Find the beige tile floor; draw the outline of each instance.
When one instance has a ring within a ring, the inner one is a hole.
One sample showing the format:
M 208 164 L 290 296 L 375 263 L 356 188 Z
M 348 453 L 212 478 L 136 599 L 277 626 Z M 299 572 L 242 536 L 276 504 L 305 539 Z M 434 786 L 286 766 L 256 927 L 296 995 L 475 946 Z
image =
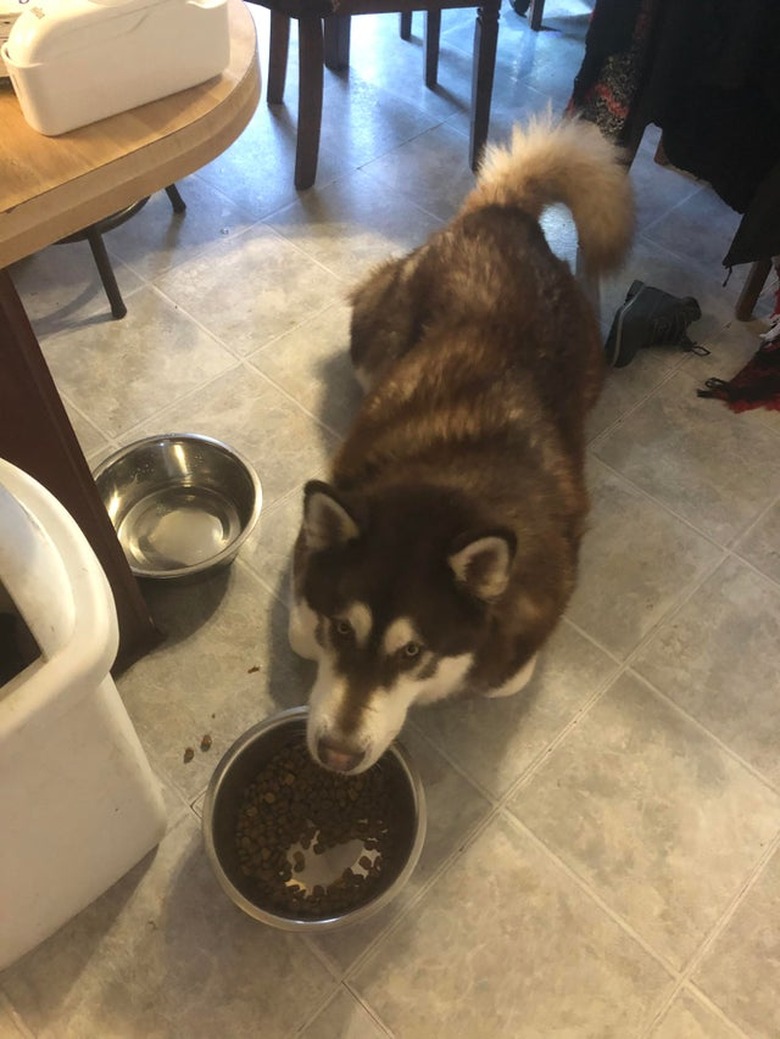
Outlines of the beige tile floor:
M 425 776 L 431 827 L 420 867 L 397 903 L 358 928 L 314 940 L 278 933 L 246 919 L 219 892 L 204 859 L 197 823 L 202 794 L 219 755 L 241 731 L 279 706 L 303 701 L 311 673 L 286 647 L 284 590 L 302 480 L 321 474 L 359 399 L 345 359 L 347 286 L 373 261 L 416 244 L 452 212 L 473 179 L 466 163 L 471 14 L 445 16 L 440 91 L 421 86 L 420 20 L 413 43 L 399 41 L 395 17 L 362 18 L 354 25 L 352 74 L 328 77 L 318 187 L 298 197 L 292 187 L 295 85 L 289 87 L 289 108 L 270 113 L 264 102 L 241 139 L 215 162 L 180 184 L 189 208 L 184 219 L 172 218 L 164 193 L 107 239 L 130 310 L 124 321 L 111 322 L 86 246 L 54 247 L 18 265 L 13 272 L 89 460 L 143 434 L 185 427 L 226 439 L 254 459 L 265 487 L 262 525 L 230 572 L 189 588 L 150 587 L 148 598 L 167 641 L 120 678 L 119 688 L 166 792 L 171 826 L 158 851 L 44 944 L 0 976 L 1 1039 L 243 1039 L 436 1039 L 717 1039 L 780 1036 L 780 698 L 780 418 L 765 410 L 738 416 L 694 393 L 709 375 L 731 376 L 757 348 L 761 320 L 742 326 L 731 317 L 741 271 L 725 289 L 720 261 L 738 219 L 706 187 L 651 162 L 657 134 L 650 130 L 632 170 L 638 193 L 639 235 L 625 271 L 602 287 L 605 324 L 633 278 L 698 298 L 704 315 L 693 332 L 712 352 L 703 358 L 664 348 L 644 351 L 626 370 L 612 372 L 592 422 L 589 461 L 594 504 L 579 589 L 528 693 L 518 699 L 433 708 L 415 714 L 404 736 Z M 492 135 L 501 139 L 515 119 L 546 104 L 563 107 L 580 61 L 588 11 L 584 0 L 547 0 L 546 31 L 536 35 L 506 6 L 501 25 Z M 575 241 L 565 217 L 553 212 L 546 223 L 557 250 L 571 258 Z M 182 751 L 208 730 L 213 748 L 184 765 Z

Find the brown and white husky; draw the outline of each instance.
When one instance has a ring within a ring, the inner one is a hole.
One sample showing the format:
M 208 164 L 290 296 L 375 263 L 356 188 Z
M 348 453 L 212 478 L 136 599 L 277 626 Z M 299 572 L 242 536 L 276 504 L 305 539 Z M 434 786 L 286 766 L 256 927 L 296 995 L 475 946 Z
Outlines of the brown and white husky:
M 329 482 L 311 481 L 305 486 L 303 524 L 295 546 L 290 641 L 294 651 L 319 663 L 311 698 L 307 738 L 312 756 L 331 769 L 358 773 L 374 764 L 403 726 L 409 706 L 457 696 L 504 696 L 520 690 L 531 677 L 538 652 L 559 621 L 574 588 L 588 505 L 584 473 L 585 419 L 601 388 L 603 349 L 598 324 L 568 265 L 552 254 L 537 220 L 546 205 L 563 201 L 572 212 L 586 269 L 595 275 L 620 264 L 633 231 L 632 193 L 618 154 L 594 126 L 578 121 L 553 122 L 549 117 L 514 130 L 510 147 L 489 149 L 474 188 L 451 223 L 406 257 L 381 264 L 352 292 L 351 358 L 367 393 L 352 428 L 334 460 Z

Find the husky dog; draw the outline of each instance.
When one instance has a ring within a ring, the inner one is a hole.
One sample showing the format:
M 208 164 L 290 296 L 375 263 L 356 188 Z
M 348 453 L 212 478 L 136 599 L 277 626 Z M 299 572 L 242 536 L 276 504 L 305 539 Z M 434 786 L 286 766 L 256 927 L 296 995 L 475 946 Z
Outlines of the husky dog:
M 633 202 L 628 178 L 615 150 L 592 124 L 546 118 L 514 131 L 510 147 L 488 150 L 474 189 L 453 221 L 408 255 L 379 265 L 352 293 L 351 358 L 367 395 L 346 439 L 334 459 L 329 482 L 311 481 L 305 485 L 303 519 L 294 554 L 290 641 L 294 651 L 320 665 L 310 699 L 308 746 L 314 758 L 332 770 L 357 773 L 373 765 L 402 727 L 410 706 L 456 696 L 505 696 L 522 689 L 532 675 L 537 655 L 562 615 L 575 585 L 579 547 L 589 506 L 584 476 L 585 418 L 598 396 L 603 376 L 603 348 L 598 324 L 568 265 L 552 254 L 537 220 L 546 205 L 563 201 L 573 214 L 586 271 L 596 275 L 620 264 L 633 232 Z

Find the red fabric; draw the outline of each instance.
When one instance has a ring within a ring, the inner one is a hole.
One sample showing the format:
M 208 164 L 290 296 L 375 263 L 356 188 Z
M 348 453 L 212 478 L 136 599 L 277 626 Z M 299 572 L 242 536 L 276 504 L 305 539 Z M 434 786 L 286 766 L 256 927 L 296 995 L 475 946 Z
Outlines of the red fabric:
M 762 407 L 769 410 L 780 410 L 780 338 L 773 341 L 765 342 L 747 364 L 729 381 L 713 378 L 706 381 L 706 389 L 697 391 L 700 397 L 714 398 L 724 401 L 731 410 L 738 413 Z M 773 318 L 780 318 L 780 283 L 775 298 Z
M 707 389 L 698 391 L 698 396 L 722 399 L 733 412 L 741 412 L 761 407 L 771 410 L 780 410 L 780 340 L 763 345 L 743 369 L 728 382 L 717 379 L 709 379 L 706 384 Z

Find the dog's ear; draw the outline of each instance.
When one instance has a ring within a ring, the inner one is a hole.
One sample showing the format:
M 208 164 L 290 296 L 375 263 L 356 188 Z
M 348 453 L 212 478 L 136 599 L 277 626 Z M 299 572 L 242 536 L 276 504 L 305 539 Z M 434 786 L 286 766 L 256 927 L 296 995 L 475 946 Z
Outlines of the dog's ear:
M 323 482 L 314 480 L 306 483 L 304 490 L 304 503 L 303 530 L 307 545 L 313 551 L 342 546 L 360 536 L 360 526 L 345 505 L 339 500 L 331 487 Z
M 458 540 L 453 546 L 453 550 L 448 557 L 448 562 L 458 582 L 465 586 L 472 595 L 481 600 L 491 602 L 499 598 L 507 588 L 511 565 L 516 549 L 515 535 L 509 530 L 498 530 Z

